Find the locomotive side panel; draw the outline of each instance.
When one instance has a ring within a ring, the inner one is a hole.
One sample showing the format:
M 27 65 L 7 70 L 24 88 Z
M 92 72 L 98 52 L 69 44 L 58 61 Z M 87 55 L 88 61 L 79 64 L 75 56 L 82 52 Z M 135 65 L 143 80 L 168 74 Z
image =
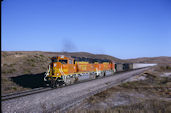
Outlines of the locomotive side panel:
M 88 70 L 90 72 L 94 72 L 95 68 L 95 65 L 91 63 L 90 65 L 89 63 Z
M 95 75 L 95 78 L 101 76 L 105 76 L 107 72 L 108 73 L 111 73 L 112 70 L 115 70 L 115 64 L 109 61 L 110 60 L 105 60 L 95 59 L 85 58 L 75 57 L 74 59 L 70 57 L 62 56 L 56 56 L 58 57 L 53 57 L 51 58 L 52 62 L 51 62 L 47 73 L 44 79 L 48 83 L 52 85 L 50 86 L 55 86 L 57 82 L 58 83 L 71 84 L 78 80 L 78 77 L 86 76 L 87 75 L 83 73 L 87 73 L 92 72 L 94 73 L 89 75 L 93 78 L 94 78 Z M 119 68 L 118 70 L 121 68 L 119 67 L 117 68 Z

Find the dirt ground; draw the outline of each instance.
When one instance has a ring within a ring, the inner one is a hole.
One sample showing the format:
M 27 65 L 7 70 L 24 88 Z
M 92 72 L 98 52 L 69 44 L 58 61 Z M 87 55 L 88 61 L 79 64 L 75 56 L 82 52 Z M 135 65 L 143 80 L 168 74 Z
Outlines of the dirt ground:
M 75 106 L 67 111 L 67 112 L 72 113 L 170 113 L 171 111 L 171 71 L 170 67 L 164 66 L 157 66 L 147 71 L 130 79 L 126 82 L 121 84 L 121 85 L 114 87 L 113 87 L 95 95 L 90 97 L 91 98 L 86 99 L 81 103 L 79 105 Z

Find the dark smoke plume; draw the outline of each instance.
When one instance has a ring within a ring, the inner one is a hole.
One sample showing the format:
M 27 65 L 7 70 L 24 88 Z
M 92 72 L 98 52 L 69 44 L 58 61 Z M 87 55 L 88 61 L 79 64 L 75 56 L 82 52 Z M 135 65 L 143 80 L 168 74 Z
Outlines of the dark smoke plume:
M 63 47 L 62 48 L 62 52 L 73 52 L 77 50 L 77 49 L 74 43 L 69 39 L 63 39 L 62 45 Z

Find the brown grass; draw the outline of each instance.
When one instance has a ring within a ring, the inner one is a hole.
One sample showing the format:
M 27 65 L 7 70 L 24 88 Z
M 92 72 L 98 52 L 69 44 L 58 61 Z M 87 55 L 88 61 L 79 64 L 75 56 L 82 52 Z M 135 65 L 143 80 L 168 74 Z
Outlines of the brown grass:
M 162 72 L 159 71 L 161 70 L 157 70 L 158 68 L 159 67 L 155 67 L 154 69 L 144 72 L 146 73 L 141 74 L 142 76 L 146 76 L 147 79 L 145 80 L 129 82 L 127 82 L 115 87 L 113 87 L 97 94 L 96 94 L 85 100 L 84 101 L 80 106 L 76 106 L 76 108 L 73 108 L 68 111 L 68 113 L 170 113 L 171 111 L 171 102 L 167 99 L 170 98 L 171 98 L 171 93 L 170 89 L 171 83 L 171 78 L 167 77 L 160 77 L 159 75 L 163 73 L 163 72 L 167 72 L 167 68 L 166 66 L 162 68 Z M 111 107 L 108 107 L 103 109 L 99 108 L 98 110 L 97 105 L 100 103 L 107 103 L 105 102 L 109 99 L 107 98 L 114 98 L 116 97 L 111 95 L 115 94 L 119 92 L 125 95 L 125 97 L 130 98 L 127 94 L 132 93 L 137 93 L 142 95 L 142 94 L 147 98 L 141 98 L 140 101 L 134 102 L 129 104 Z M 92 107 L 88 108 L 90 107 L 85 107 L 84 105 L 88 105 Z
M 67 113 L 170 113 L 171 111 L 171 102 L 166 101 L 162 101 L 154 99 L 149 99 L 151 100 L 146 100 L 143 102 L 129 105 L 119 106 L 111 108 L 105 109 L 101 110 L 103 109 L 96 110 L 98 109 L 95 110 L 89 109 L 77 109 L 68 111 Z

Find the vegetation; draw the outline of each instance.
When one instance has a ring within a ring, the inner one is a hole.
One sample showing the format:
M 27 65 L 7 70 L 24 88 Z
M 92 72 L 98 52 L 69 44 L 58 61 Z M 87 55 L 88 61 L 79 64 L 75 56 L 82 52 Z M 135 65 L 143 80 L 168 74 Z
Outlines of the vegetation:
M 93 110 L 87 109 L 79 110 L 81 109 L 77 110 L 71 110 L 67 112 L 70 113 L 170 113 L 171 111 L 171 102 L 164 101 L 160 101 L 156 99 L 150 99 L 152 100 L 147 100 L 143 102 L 139 103 L 131 104 L 132 105 L 127 105 L 119 106 L 111 108 L 100 110 L 101 109 L 97 110 L 99 109 Z
M 11 93 L 13 92 L 26 90 L 26 88 L 24 88 L 20 86 L 19 86 L 13 82 L 12 81 L 10 78 L 2 76 L 1 79 L 1 90 L 2 94 Z
M 160 76 L 164 71 L 161 73 L 158 67 L 156 67 L 151 70 L 145 72 L 140 76 L 144 76 L 147 78 L 144 80 L 128 82 L 122 84 L 111 88 L 99 93 L 94 95 L 87 99 L 82 103 L 79 105 L 67 111 L 70 113 L 170 113 L 171 111 L 171 101 L 170 103 L 169 99 L 171 96 L 170 90 L 171 82 L 171 78 L 169 77 L 162 77 Z M 121 98 L 121 100 L 124 96 L 125 100 L 124 101 L 129 100 L 127 101 L 132 100 L 129 104 L 113 105 L 111 104 L 115 103 L 110 101 L 112 100 L 118 100 L 115 98 Z M 168 67 L 164 66 L 165 67 L 161 68 L 167 72 Z M 119 94 L 123 94 L 118 97 L 118 96 L 115 95 L 119 93 Z M 107 107 L 100 106 L 104 104 L 105 106 L 107 103 Z M 143 95 L 142 97 L 136 96 L 138 95 Z
M 11 69 L 2 70 L 2 73 L 5 74 L 11 74 L 17 71 L 16 70 L 16 69 L 13 68 Z
M 164 66 L 159 66 L 160 70 L 161 71 L 165 72 L 166 71 L 171 71 L 171 66 L 170 65 L 166 65 Z

